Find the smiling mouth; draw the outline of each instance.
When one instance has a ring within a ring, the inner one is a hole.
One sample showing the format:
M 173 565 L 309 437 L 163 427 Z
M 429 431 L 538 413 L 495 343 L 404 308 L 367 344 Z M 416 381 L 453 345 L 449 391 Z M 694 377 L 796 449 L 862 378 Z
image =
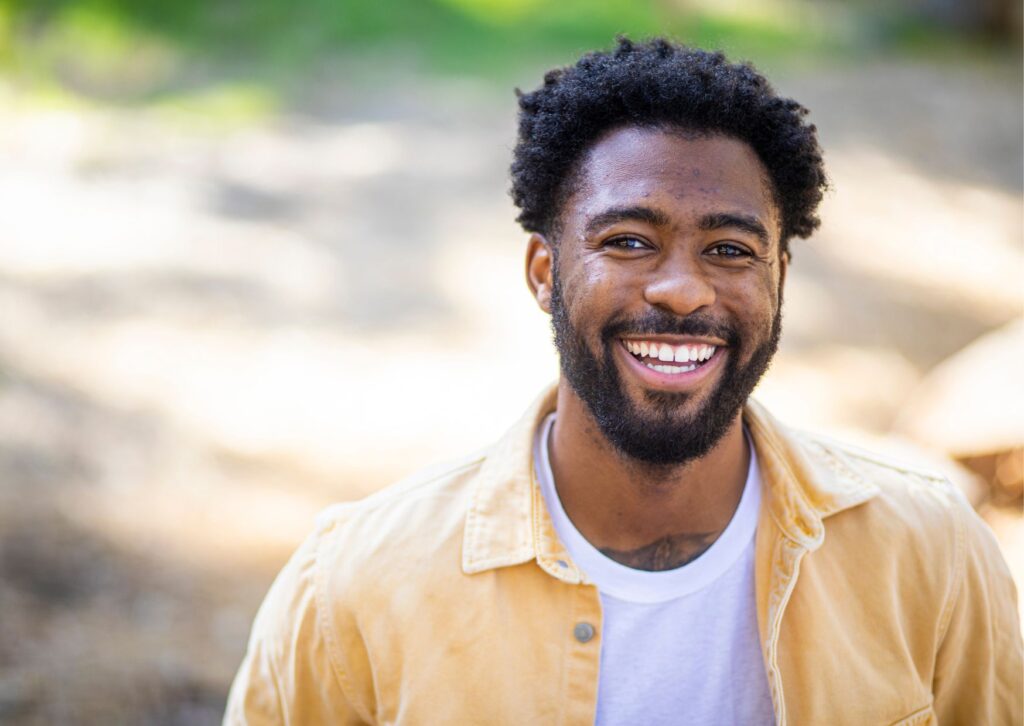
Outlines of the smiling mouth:
M 654 371 L 671 375 L 692 372 L 705 365 L 712 359 L 718 349 L 718 346 L 702 344 L 690 345 L 674 345 L 662 342 L 636 339 L 624 340 L 622 342 L 627 351 L 641 363 Z

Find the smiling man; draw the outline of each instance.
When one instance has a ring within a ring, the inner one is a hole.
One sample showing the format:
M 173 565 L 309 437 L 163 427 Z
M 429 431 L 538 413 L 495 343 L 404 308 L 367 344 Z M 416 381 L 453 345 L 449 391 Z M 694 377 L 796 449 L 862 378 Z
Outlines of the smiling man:
M 783 427 L 749 397 L 777 349 L 790 240 L 812 234 L 825 181 L 819 145 L 799 103 L 779 97 L 754 69 L 660 40 L 637 46 L 622 39 L 613 52 L 587 54 L 573 67 L 548 73 L 540 90 L 520 96 L 520 133 L 512 169 L 513 195 L 528 233 L 527 280 L 540 307 L 550 313 L 563 375 L 502 440 L 481 454 L 329 511 L 276 580 L 256 620 L 249 648 L 229 698 L 226 723 L 583 724 L 1020 724 L 1022 660 L 1014 587 L 991 535 L 955 489 L 940 477 Z

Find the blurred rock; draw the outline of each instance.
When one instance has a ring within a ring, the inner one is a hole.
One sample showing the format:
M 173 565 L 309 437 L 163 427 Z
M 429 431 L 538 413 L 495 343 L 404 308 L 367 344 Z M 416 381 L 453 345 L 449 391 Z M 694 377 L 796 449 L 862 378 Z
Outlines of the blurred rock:
M 894 430 L 922 443 L 942 450 L 956 457 L 976 456 L 1018 448 L 1024 444 L 1024 378 L 1024 320 L 1017 320 L 981 337 L 936 367 L 911 395 L 894 425 Z
M 913 440 L 945 452 L 985 480 L 989 488 L 988 497 L 995 506 L 1019 506 L 1024 492 L 1024 319 L 1014 321 L 977 339 L 935 368 L 912 394 L 894 426 L 895 430 Z

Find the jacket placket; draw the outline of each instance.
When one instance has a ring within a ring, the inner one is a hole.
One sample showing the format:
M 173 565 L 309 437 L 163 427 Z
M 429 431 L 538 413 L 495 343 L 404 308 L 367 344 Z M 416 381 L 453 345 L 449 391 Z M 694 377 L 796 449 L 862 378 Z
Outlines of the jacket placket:
M 772 533 L 765 533 L 765 538 L 774 538 L 774 544 L 765 549 L 770 555 L 770 560 L 767 564 L 766 578 L 757 577 L 757 599 L 765 665 L 774 711 L 776 726 L 784 726 L 788 722 L 782 674 L 778 664 L 778 651 L 782 621 L 786 608 L 796 584 L 802 559 L 808 553 L 808 548 L 786 537 L 772 523 L 769 527 Z M 759 551 L 763 543 L 758 542 Z M 762 536 L 759 529 L 759 541 Z

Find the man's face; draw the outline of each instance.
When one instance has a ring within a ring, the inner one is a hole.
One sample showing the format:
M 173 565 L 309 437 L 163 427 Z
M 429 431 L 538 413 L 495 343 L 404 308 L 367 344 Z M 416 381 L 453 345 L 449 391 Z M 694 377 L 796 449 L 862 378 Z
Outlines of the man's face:
M 727 430 L 770 362 L 778 343 L 785 262 L 779 251 L 780 220 L 763 165 L 748 144 L 722 136 L 700 136 L 628 127 L 607 134 L 587 152 L 574 193 L 564 205 L 553 269 L 550 305 L 563 375 L 590 411 L 605 436 L 626 455 L 649 464 L 680 464 L 707 453 Z

